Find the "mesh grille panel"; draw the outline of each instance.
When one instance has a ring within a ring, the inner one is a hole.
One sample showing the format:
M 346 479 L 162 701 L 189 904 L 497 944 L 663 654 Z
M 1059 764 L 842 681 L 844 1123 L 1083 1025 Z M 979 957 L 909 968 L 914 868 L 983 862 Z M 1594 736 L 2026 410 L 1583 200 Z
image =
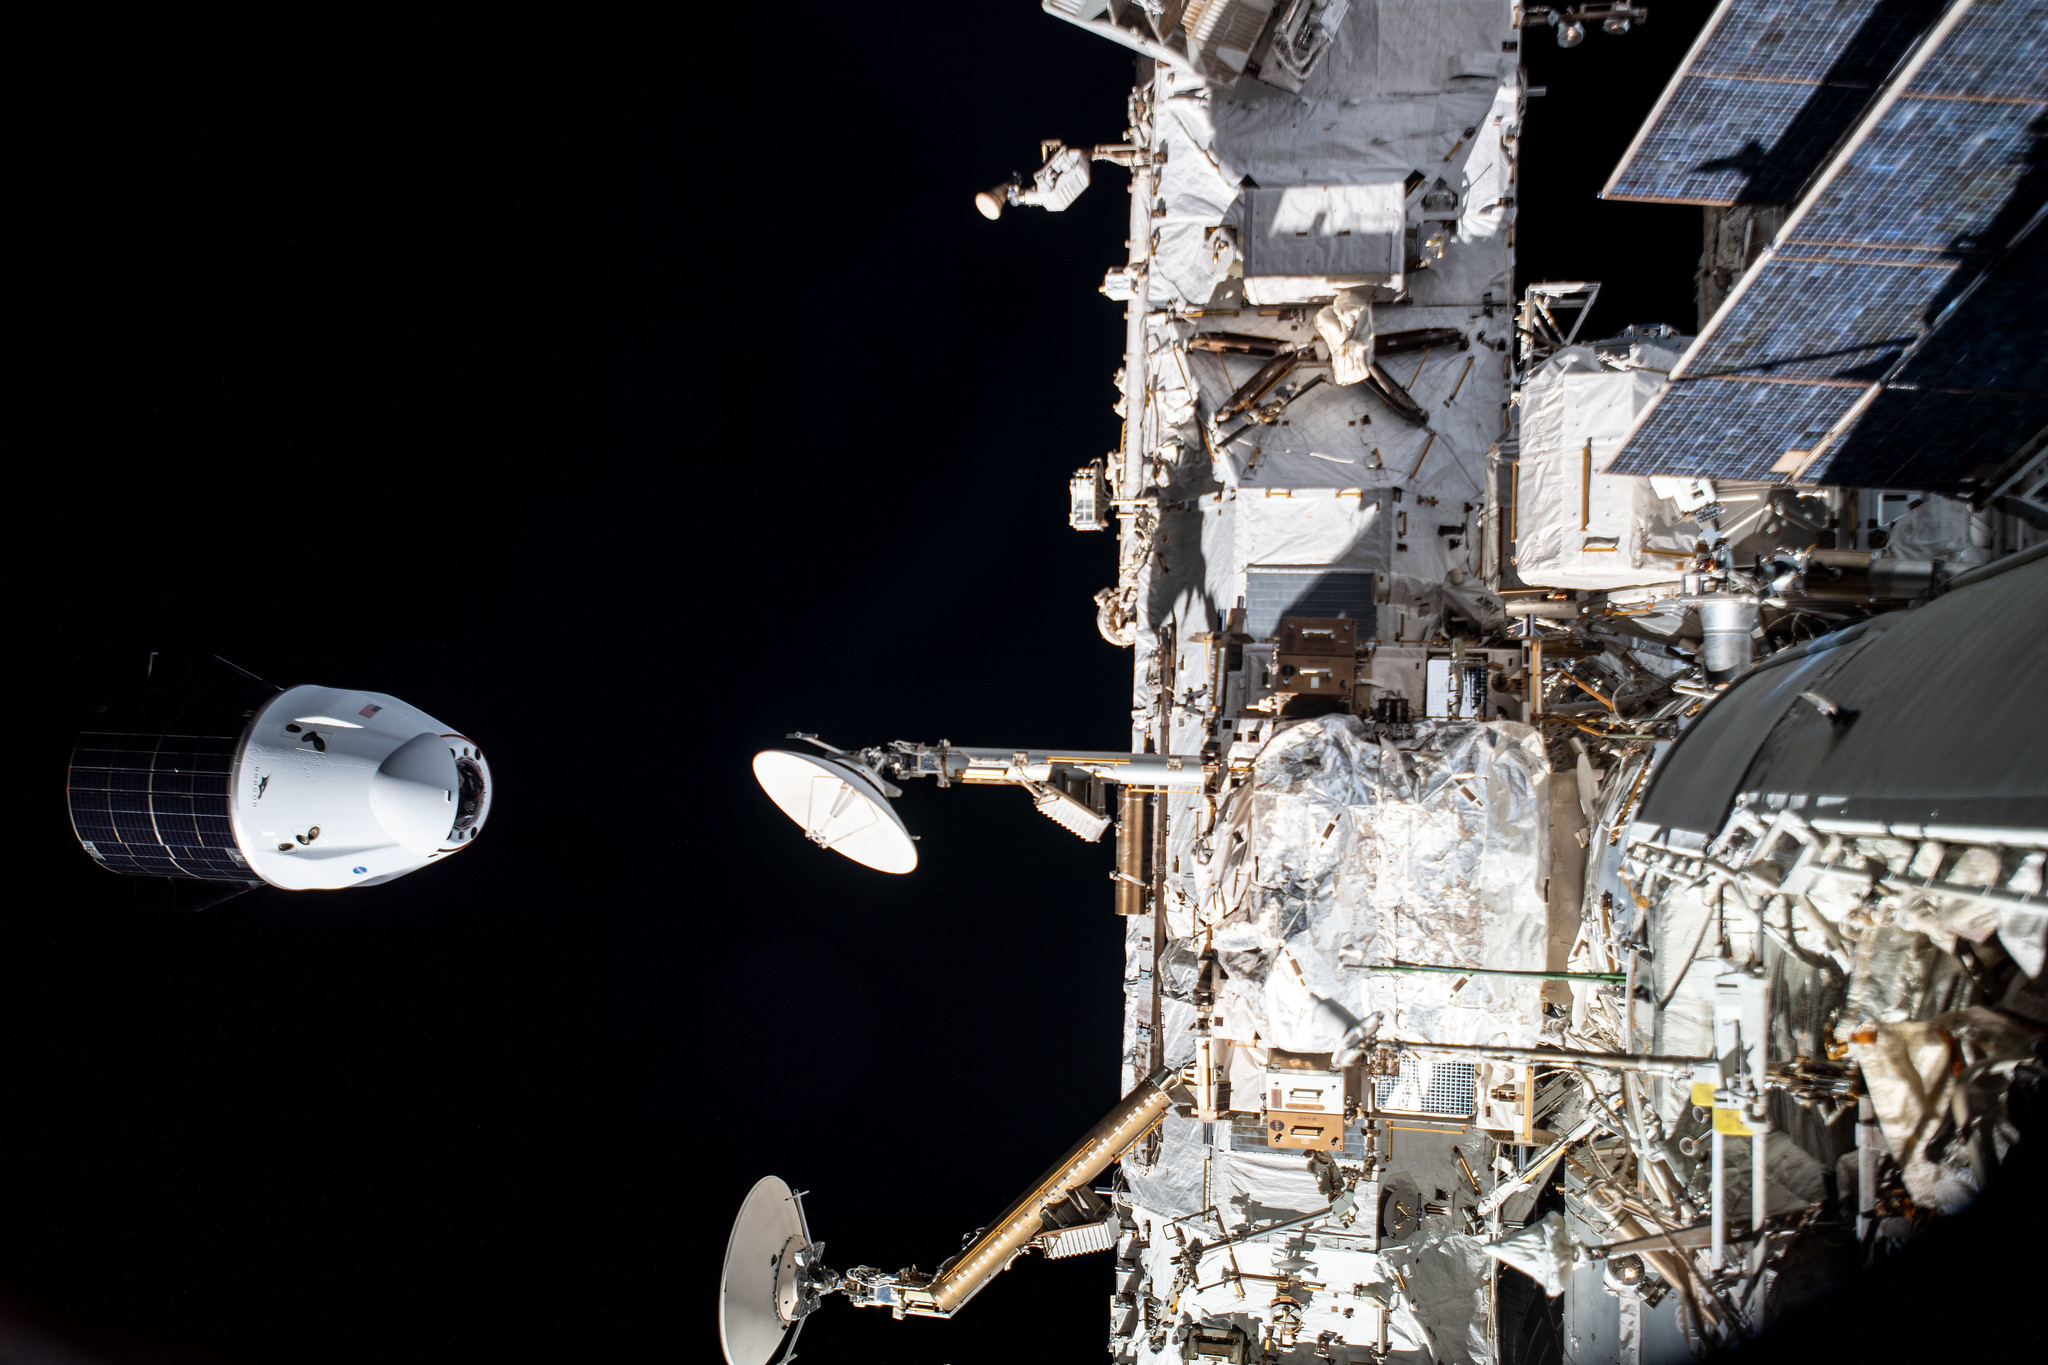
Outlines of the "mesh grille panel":
M 1469 1118 L 1477 1111 L 1476 1070 L 1472 1063 L 1429 1059 L 1404 1054 L 1399 1075 L 1375 1077 L 1375 1106 L 1381 1110 L 1448 1118 Z

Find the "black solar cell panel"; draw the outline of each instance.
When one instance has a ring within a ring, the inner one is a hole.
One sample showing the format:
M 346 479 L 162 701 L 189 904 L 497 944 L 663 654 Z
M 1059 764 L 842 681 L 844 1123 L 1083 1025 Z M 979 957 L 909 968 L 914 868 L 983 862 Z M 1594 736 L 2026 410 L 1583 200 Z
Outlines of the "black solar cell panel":
M 1908 358 L 1853 428 L 1808 476 L 1830 482 L 1868 485 L 1937 486 L 1970 474 L 1977 466 L 2000 464 L 2048 421 L 2048 226 L 2044 223 L 1998 260 L 1941 320 L 1939 327 Z
M 1729 205 L 1739 202 L 1753 172 L 1762 166 L 1766 149 L 1775 144 L 1796 112 L 1781 86 L 1709 78 L 1683 81 L 1663 115 L 1641 138 L 1630 160 L 1631 175 L 1610 183 L 1603 197 Z
M 75 744 L 67 779 L 68 802 L 74 829 L 85 850 L 110 870 L 136 875 L 252 883 L 257 881 L 236 847 L 230 812 L 232 770 L 236 751 L 249 717 L 276 689 L 260 681 L 229 677 L 143 687 L 104 706 Z
M 1943 44 L 1938 61 L 1923 69 L 1909 87 L 1911 92 L 1979 101 L 2008 100 L 2038 101 L 2048 80 L 2048 38 L 2041 7 L 2026 0 L 1978 0 Z
M 1711 336 L 1696 345 L 1680 371 L 1687 379 L 1739 374 L 1779 380 L 1875 381 L 1921 332 L 1921 305 L 1944 285 L 1956 267 L 1952 262 L 1933 260 L 1912 264 L 1865 264 L 1818 252 L 1781 254 L 1757 266 L 1750 287 L 1723 309 Z
M 1851 408 L 1862 386 L 1757 382 L 1749 379 L 1704 379 L 1672 386 L 1659 400 L 1656 410 L 1631 437 L 1610 472 L 1636 474 L 1704 474 L 1727 478 L 1771 478 L 1772 468 L 1790 446 L 1815 443 Z
M 1871 115 L 1675 371 L 1673 386 L 1655 405 L 1614 463 L 1615 472 L 1767 477 L 1793 452 L 1806 450 L 1878 382 L 1892 384 L 1802 477 L 1835 481 L 1951 483 L 2027 438 L 2043 405 L 2043 282 L 2007 250 L 2048 199 L 2048 0 L 1979 0 L 1933 46 L 1894 100 Z M 2010 278 L 1966 310 L 1948 311 L 1984 270 L 2005 260 Z M 1938 321 L 1948 340 L 1929 338 Z
M 236 737 L 90 731 L 82 735 L 73 756 L 68 785 L 74 827 L 91 854 L 115 871 L 207 878 L 248 879 L 249 871 L 236 850 L 229 813 L 229 784 Z
M 1804 0 L 1738 0 L 1722 7 L 1709 40 L 1686 66 L 1685 75 L 1713 74 L 1779 82 L 1818 82 L 1839 65 L 1847 41 L 1877 13 L 1888 8 L 1876 0 L 1826 0 L 1821 4 Z
M 2048 102 L 2048 90 L 2031 101 L 1925 98 L 1908 91 L 1888 110 L 1788 232 L 1782 246 L 1832 248 L 1845 243 L 1964 253 L 1976 248 L 2031 163 L 2040 132 L 2035 126 Z
M 1862 112 L 1885 78 L 1943 8 L 1936 0 L 1725 0 L 1603 191 L 1610 198 L 1710 204 L 1790 203 Z

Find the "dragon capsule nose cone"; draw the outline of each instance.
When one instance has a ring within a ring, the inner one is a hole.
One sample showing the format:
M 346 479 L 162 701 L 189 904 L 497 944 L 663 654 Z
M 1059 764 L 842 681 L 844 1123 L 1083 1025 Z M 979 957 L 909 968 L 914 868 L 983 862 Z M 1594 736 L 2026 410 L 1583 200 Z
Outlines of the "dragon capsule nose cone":
M 369 783 L 369 804 L 379 826 L 399 844 L 423 857 L 434 852 L 454 833 L 459 809 L 457 794 L 462 782 L 455 750 L 436 733 L 420 734 L 397 748 L 380 765 Z

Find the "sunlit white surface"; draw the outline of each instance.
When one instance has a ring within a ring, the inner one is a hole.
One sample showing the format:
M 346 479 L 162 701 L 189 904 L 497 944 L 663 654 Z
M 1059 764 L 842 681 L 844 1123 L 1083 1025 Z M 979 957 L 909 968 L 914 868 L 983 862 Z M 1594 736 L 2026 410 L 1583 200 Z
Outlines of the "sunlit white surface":
M 917 866 L 916 845 L 877 784 L 851 764 L 789 751 L 767 750 L 756 755 L 753 765 L 756 779 L 777 807 L 801 826 L 812 841 L 876 870 L 897 874 L 907 873 Z

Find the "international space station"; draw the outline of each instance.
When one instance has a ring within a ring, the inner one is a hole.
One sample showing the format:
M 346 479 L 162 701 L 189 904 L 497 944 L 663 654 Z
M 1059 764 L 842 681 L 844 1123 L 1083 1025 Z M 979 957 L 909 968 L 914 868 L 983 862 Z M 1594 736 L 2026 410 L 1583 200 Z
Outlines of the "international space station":
M 1538 1361 L 1672 1362 L 1747 1342 L 1973 1201 L 2017 1139 L 2006 1097 L 2040 1067 L 2048 1010 L 2048 743 L 2031 697 L 2048 621 L 2048 404 L 2041 131 L 2048 116 L 2048 0 L 1721 0 L 1602 192 L 1610 199 L 1700 206 L 1703 246 L 1691 335 L 1660 320 L 1590 335 L 1596 280 L 1515 282 L 1518 146 L 1529 98 L 1520 44 L 1626 41 L 1645 5 L 1518 6 L 1483 0 L 1043 0 L 1044 11 L 1134 52 L 1122 132 L 1091 148 L 1046 142 L 1040 166 L 976 197 L 982 216 L 1071 206 L 1104 162 L 1129 179 L 1129 249 L 1100 285 L 1124 309 L 1119 448 L 1071 474 L 1070 525 L 1117 536 L 1117 576 L 1093 604 L 1101 635 L 1132 653 L 1129 752 L 1063 751 L 1036 733 L 841 748 L 806 734 L 754 762 L 765 793 L 816 845 L 887 874 L 917 875 L 915 839 L 889 804 L 904 782 L 1013 787 L 1068 831 L 1113 845 L 1113 910 L 1124 926 L 1121 1101 L 1085 1134 L 1045 1134 L 1050 1168 L 932 1268 L 828 1267 L 791 1186 L 765 1173 L 734 1221 L 718 1313 L 729 1365 L 785 1361 L 828 1300 L 941 1319 L 965 1310 L 1023 1253 L 1103 1256 L 1104 1343 L 1113 1362 Z

